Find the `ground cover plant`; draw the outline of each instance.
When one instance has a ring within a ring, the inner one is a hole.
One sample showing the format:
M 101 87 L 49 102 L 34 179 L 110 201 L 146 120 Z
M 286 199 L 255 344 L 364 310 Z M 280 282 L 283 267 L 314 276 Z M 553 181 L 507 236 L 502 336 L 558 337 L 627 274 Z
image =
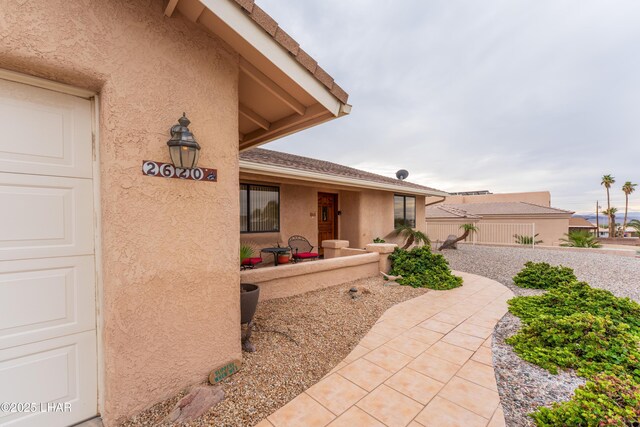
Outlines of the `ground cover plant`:
M 391 254 L 389 258 L 392 264 L 392 268 L 389 274 L 396 276 L 403 276 L 396 281 L 401 285 L 405 285 L 417 288 L 427 288 L 439 290 L 445 290 L 455 288 L 462 285 L 462 278 L 452 274 L 448 263 L 442 255 L 438 254 L 434 254 L 428 246 L 416 247 L 410 250 L 406 250 L 398 248 Z
M 626 298 L 618 298 L 608 291 L 592 288 L 587 283 L 568 280 L 573 273 L 564 267 L 527 263 L 518 276 L 532 287 L 549 290 L 544 295 L 517 297 L 509 301 L 509 311 L 522 319 L 523 327 L 519 332 L 506 340 L 520 357 L 554 373 L 561 369 L 573 369 L 579 375 L 587 379 L 586 384 L 578 388 L 570 401 L 554 404 L 552 408 L 541 407 L 532 416 L 538 426 L 625 426 L 640 425 L 640 375 L 640 304 Z
M 561 266 L 553 266 L 544 262 L 537 263 L 531 262 L 527 262 L 524 269 L 519 272 L 513 279 L 514 283 L 518 286 L 525 288 L 548 289 L 577 280 L 575 275 L 573 269 Z

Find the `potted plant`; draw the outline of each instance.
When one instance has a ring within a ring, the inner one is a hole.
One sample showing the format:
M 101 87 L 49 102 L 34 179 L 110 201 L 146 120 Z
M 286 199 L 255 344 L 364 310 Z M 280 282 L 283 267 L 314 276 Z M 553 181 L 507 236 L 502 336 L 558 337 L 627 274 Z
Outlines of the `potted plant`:
M 253 352 L 256 350 L 254 345 L 250 341 L 252 331 L 253 323 L 252 321 L 256 311 L 259 298 L 259 286 L 254 284 L 242 283 L 240 285 L 240 297 L 241 319 L 241 324 L 247 324 L 246 330 L 242 331 L 241 341 L 243 350 L 249 352 Z
M 290 255 L 286 253 L 282 253 L 284 254 L 279 254 L 277 255 L 278 259 L 278 264 L 285 264 L 290 262 Z M 280 243 L 277 243 L 277 247 L 280 248 L 281 248 Z

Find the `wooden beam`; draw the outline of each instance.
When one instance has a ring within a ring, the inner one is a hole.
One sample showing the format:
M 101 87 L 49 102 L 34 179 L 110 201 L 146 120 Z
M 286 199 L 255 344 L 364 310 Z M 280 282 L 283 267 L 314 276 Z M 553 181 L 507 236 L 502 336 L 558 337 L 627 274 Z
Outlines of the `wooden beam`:
M 179 0 L 168 0 L 167 4 L 166 5 L 164 13 L 167 17 L 171 17 L 173 13 L 174 12 Z
M 243 58 L 241 56 L 240 61 L 240 69 L 246 74 L 262 86 L 292 109 L 298 114 L 301 115 L 305 114 L 306 108 L 305 106 L 279 86 L 267 76 Z
M 307 108 L 305 113 L 301 116 L 294 114 L 273 122 L 268 130 L 257 130 L 244 135 L 245 137 L 243 141 L 244 144 L 251 144 L 259 139 L 263 139 L 279 132 L 293 127 L 301 123 L 306 122 L 328 113 L 328 110 L 321 104 L 317 103 Z
M 251 109 L 243 104 L 239 104 L 239 113 L 246 118 L 260 127 L 265 130 L 269 130 L 271 123 L 267 120 Z

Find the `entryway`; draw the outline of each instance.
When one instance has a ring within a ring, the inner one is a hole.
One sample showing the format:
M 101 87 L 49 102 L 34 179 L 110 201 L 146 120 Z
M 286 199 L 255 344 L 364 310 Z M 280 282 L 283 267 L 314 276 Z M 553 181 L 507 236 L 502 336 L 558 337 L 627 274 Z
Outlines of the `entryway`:
M 92 106 L 90 100 L 0 78 L 0 232 L 0 401 L 21 404 L 7 412 L 0 408 L 0 424 L 15 426 L 68 426 L 97 415 L 96 284 L 94 230 L 94 200 L 92 134 Z M 34 404 L 25 410 L 24 403 Z
M 318 212 L 317 216 L 318 220 L 318 250 L 322 256 L 323 250 L 320 243 L 324 240 L 338 239 L 338 221 L 337 217 L 338 195 L 331 193 L 324 193 L 318 192 Z

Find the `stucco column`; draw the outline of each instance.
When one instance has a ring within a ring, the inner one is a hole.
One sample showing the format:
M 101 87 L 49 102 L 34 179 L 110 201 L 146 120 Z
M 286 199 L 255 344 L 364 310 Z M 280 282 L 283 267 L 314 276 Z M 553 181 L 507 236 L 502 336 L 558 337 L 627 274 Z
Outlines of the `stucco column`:
M 371 244 L 367 244 L 365 248 L 367 252 L 377 252 L 380 254 L 379 265 L 380 271 L 387 273 L 391 270 L 391 263 L 389 259 L 389 255 L 399 246 L 397 244 L 387 243 L 373 243 Z
M 324 250 L 324 259 L 335 258 L 340 257 L 340 253 L 342 248 L 347 248 L 349 245 L 349 241 L 345 240 L 322 240 L 321 245 Z

